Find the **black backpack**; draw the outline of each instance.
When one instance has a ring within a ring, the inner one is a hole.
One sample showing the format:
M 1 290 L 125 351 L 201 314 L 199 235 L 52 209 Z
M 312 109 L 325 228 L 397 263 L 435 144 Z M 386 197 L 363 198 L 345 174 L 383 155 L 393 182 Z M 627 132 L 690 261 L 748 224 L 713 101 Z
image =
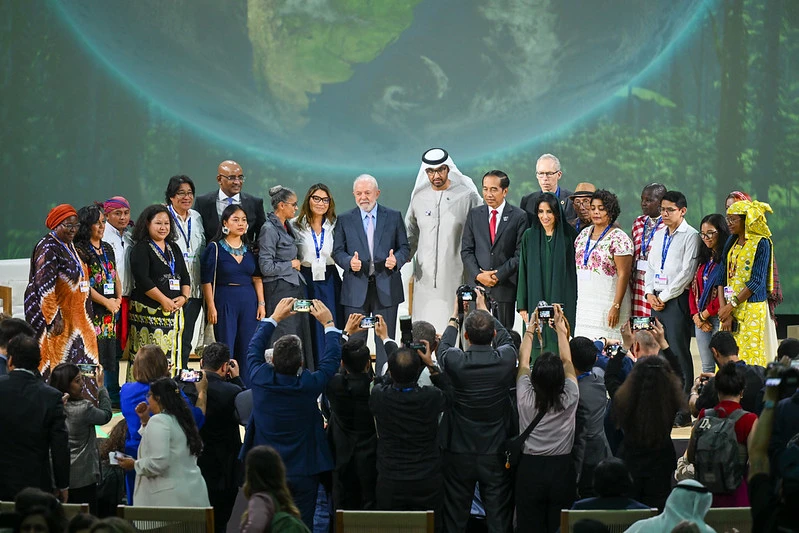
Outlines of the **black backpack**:
M 726 417 L 720 417 L 715 409 L 706 410 L 705 415 L 698 423 L 694 431 L 695 437 L 695 450 L 694 455 L 695 479 L 701 483 L 714 494 L 730 493 L 737 489 L 744 477 L 747 459 L 746 447 L 738 443 L 735 428 L 737 421 L 748 412 L 739 408 Z

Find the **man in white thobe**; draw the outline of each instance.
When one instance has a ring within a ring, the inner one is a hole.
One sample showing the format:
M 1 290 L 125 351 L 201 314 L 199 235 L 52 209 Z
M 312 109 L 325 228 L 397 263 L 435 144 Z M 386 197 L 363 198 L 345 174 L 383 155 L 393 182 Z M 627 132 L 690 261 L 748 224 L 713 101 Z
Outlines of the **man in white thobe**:
M 460 172 L 445 150 L 433 147 L 424 154 L 405 219 L 411 255 L 415 255 L 413 263 L 413 289 L 412 312 L 414 321 L 422 320 L 431 323 L 439 332 L 444 330 L 453 309 L 457 289 L 463 282 L 463 265 L 460 255 L 462 235 L 468 212 L 474 207 L 482 203 L 481 197 L 471 179 Z

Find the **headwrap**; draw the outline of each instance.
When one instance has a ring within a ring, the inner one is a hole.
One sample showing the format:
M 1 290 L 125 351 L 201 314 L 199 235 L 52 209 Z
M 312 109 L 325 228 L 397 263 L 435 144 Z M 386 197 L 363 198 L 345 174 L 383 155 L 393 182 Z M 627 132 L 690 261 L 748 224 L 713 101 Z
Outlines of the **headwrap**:
M 424 153 L 422 159 L 422 163 L 418 172 L 417 177 L 411 197 L 411 202 L 418 192 L 425 188 L 432 186 L 426 173 L 426 169 L 431 168 L 437 168 L 445 164 L 449 169 L 448 178 L 454 183 L 461 183 L 465 185 L 479 196 L 479 193 L 471 178 L 461 173 L 449 155 L 444 149 L 438 148 L 433 148 Z
M 765 213 L 774 213 L 769 204 L 757 201 L 745 200 L 734 202 L 727 210 L 727 214 L 745 215 L 745 238 L 756 237 L 762 237 L 769 238 L 771 234 L 766 222 Z
M 727 198 L 733 198 L 736 202 L 739 201 L 751 201 L 751 196 L 743 192 L 739 191 L 732 191 L 728 196 Z
M 77 212 L 74 207 L 68 204 L 61 204 L 51 209 L 46 219 L 45 224 L 48 229 L 53 230 L 68 218 L 72 216 L 77 216 Z
M 704 518 L 712 503 L 712 494 L 698 481 L 687 479 L 679 482 L 669 495 L 662 513 L 657 516 L 634 523 L 626 532 L 633 533 L 655 531 L 662 532 L 671 531 L 676 525 L 685 520 L 693 522 L 701 533 L 716 531 L 706 523 Z
M 120 196 L 114 196 L 105 201 L 103 205 L 104 213 L 107 214 L 115 209 L 119 209 L 123 208 L 130 209 L 130 204 L 124 197 Z

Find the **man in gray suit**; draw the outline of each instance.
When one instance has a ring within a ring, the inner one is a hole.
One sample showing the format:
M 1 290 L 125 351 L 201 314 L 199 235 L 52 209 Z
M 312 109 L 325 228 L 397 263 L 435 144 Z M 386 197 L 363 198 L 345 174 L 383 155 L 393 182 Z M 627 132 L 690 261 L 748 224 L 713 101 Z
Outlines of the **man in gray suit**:
M 523 234 L 528 226 L 528 217 L 525 211 L 506 202 L 510 180 L 506 173 L 500 170 L 492 170 L 485 174 L 482 181 L 482 192 L 485 205 L 478 206 L 470 210 L 464 228 L 461 251 L 461 256 L 466 274 L 466 283 L 485 287 L 487 292 L 497 303 L 497 317 L 505 328 L 512 329 L 515 321 L 515 307 L 520 247 Z
M 389 337 L 393 338 L 396 330 L 397 312 L 398 305 L 405 300 L 400 269 L 410 258 L 410 250 L 404 222 L 400 212 L 377 204 L 380 193 L 376 178 L 366 174 L 356 178 L 353 187 L 353 193 L 358 207 L 339 216 L 335 226 L 333 256 L 337 265 L 344 270 L 340 300 L 345 316 L 358 313 L 368 316 L 382 316 L 388 327 Z M 376 342 L 376 369 L 379 374 L 387 360 L 383 342 Z M 351 338 L 366 338 L 366 331 L 355 333 Z

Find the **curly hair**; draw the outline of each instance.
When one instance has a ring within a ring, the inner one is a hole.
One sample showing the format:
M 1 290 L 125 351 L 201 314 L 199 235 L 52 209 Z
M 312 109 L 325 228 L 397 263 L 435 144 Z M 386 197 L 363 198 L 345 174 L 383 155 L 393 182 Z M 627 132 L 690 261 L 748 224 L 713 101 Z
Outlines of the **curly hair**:
M 87 244 L 90 242 L 92 230 L 92 226 L 99 221 L 103 212 L 102 205 L 95 203 L 78 209 L 78 220 L 80 225 L 74 238 L 74 242 L 77 244 Z
M 172 243 L 176 242 L 177 236 L 175 225 L 172 217 L 167 207 L 162 204 L 154 204 L 147 207 L 142 211 L 137 220 L 134 228 L 132 238 L 134 242 L 139 242 L 150 239 L 149 227 L 151 222 L 157 214 L 162 213 L 166 214 L 170 224 L 170 231 L 166 239 L 167 242 Z
M 609 217 L 609 225 L 612 225 L 617 219 L 621 211 L 617 196 L 608 190 L 602 189 L 597 189 L 592 195 L 591 200 L 601 200 Z
M 150 384 L 150 392 L 161 407 L 162 411 L 170 415 L 174 416 L 186 436 L 188 446 L 191 454 L 198 457 L 202 451 L 203 445 L 202 441 L 191 411 L 181 394 L 175 381 L 169 378 L 160 378 Z
M 679 378 L 675 375 L 667 361 L 659 356 L 648 356 L 638 360 L 629 375 L 613 397 L 614 416 L 617 426 L 623 430 L 625 435 L 625 443 L 634 448 L 660 449 L 669 440 L 675 416 L 684 403 L 682 388 Z

